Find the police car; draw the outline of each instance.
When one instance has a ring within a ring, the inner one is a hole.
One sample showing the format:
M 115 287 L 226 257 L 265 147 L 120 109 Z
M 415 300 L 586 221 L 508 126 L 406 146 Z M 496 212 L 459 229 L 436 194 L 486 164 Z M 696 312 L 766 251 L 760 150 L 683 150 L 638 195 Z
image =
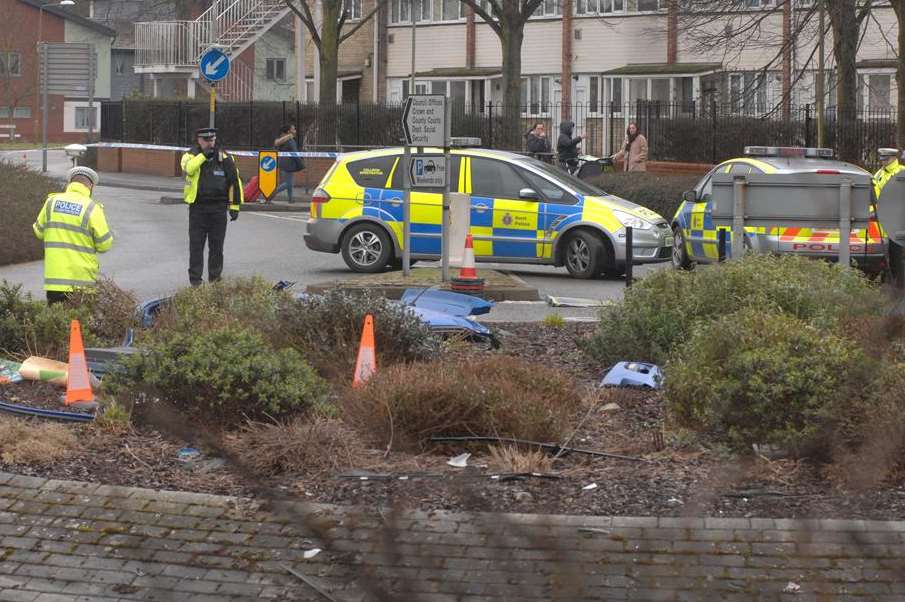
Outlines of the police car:
M 731 232 L 728 227 L 717 227 L 714 222 L 714 179 L 727 180 L 720 174 L 727 174 L 731 177 L 755 175 L 761 186 L 772 185 L 768 195 L 788 207 L 780 210 L 776 226 L 745 227 L 746 237 L 745 246 L 761 252 L 792 254 L 835 260 L 838 256 L 840 231 L 815 225 L 802 218 L 801 205 L 821 194 L 837 194 L 825 183 L 834 177 L 844 176 L 855 185 L 862 201 L 871 198 L 871 174 L 857 166 L 833 159 L 833 150 L 820 148 L 750 146 L 745 148 L 745 156 L 723 162 L 702 178 L 694 189 L 683 194 L 683 199 L 671 223 L 674 234 L 672 263 L 675 268 L 688 269 L 698 263 L 713 263 L 719 260 L 719 229 L 726 229 L 727 250 L 732 245 Z M 852 260 L 867 273 L 879 273 L 885 266 L 886 242 L 872 206 L 867 228 L 852 229 L 849 244 Z M 723 181 L 722 194 L 732 195 L 732 190 Z
M 473 237 L 476 261 L 564 266 L 577 279 L 625 273 L 625 226 L 633 227 L 633 260 L 636 264 L 669 261 L 673 236 L 667 221 L 655 212 L 606 193 L 592 185 L 533 158 L 502 151 L 472 148 L 453 150 L 449 164 L 452 190 L 471 195 L 470 230 Z M 403 151 L 400 147 L 343 154 L 326 174 L 312 198 L 311 213 L 304 238 L 308 249 L 341 254 L 349 268 L 357 272 L 377 272 L 401 262 L 403 231 Z M 440 254 L 441 238 L 442 194 L 413 190 L 411 194 L 411 258 L 416 259 L 437 259 Z

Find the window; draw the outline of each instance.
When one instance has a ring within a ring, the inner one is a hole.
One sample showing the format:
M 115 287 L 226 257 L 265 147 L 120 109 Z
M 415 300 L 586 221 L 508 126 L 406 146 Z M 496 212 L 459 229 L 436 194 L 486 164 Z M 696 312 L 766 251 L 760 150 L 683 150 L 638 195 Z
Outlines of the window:
M 32 115 L 31 107 L 27 106 L 22 107 L 14 107 L 13 117 L 16 119 L 31 119 Z
M 622 78 L 610 78 L 611 91 L 610 100 L 616 107 L 620 107 L 623 103 L 623 83 Z
M 96 118 L 96 112 L 97 108 L 93 106 L 91 110 L 87 107 L 75 107 L 75 121 L 74 126 L 76 130 L 84 130 L 93 129 L 93 123 L 97 120 L 92 118 L 92 113 L 94 113 Z
M 629 79 L 629 103 L 632 104 L 640 100 L 647 100 L 648 97 L 647 92 L 647 86 L 648 82 L 647 78 L 641 79 L 632 78 L 634 79 Z
M 362 19 L 362 0 L 343 0 L 343 8 L 347 13 L 347 20 L 354 21 Z
M 551 90 L 552 78 L 544 76 L 532 76 L 527 78 L 523 78 L 522 95 L 523 104 L 529 114 L 537 114 L 548 113 L 550 110 Z
M 114 74 L 120 76 L 125 74 L 125 60 L 121 58 L 114 59 Z
M 613 13 L 618 13 L 623 12 L 624 8 L 624 0 L 599 0 L 599 11 L 606 14 Z
M 637 12 L 652 12 L 667 8 L 666 7 L 666 1 L 662 0 L 638 0 L 637 7 Z
M 385 188 L 387 180 L 397 159 L 397 156 L 384 156 L 353 161 L 348 164 L 348 170 L 354 181 L 360 186 L 374 188 Z
M 391 23 L 411 23 L 411 9 L 413 9 L 415 16 L 418 21 L 430 21 L 432 17 L 432 0 L 391 0 L 390 7 L 390 17 Z
M 534 13 L 533 17 L 550 17 L 557 16 L 561 14 L 560 0 L 544 0 L 538 7 Z
M 670 102 L 670 79 L 656 78 L 651 80 L 651 100 L 666 103 Z
M 595 113 L 599 111 L 599 105 L 600 99 L 599 92 L 600 78 L 593 76 L 590 78 L 589 101 L 589 112 Z
M 731 74 L 730 79 L 730 101 L 733 112 L 763 112 L 767 110 L 766 81 L 766 75 L 762 72 L 747 72 L 742 74 Z
M 441 6 L 442 14 L 440 15 L 443 21 L 454 21 L 464 17 L 464 4 L 459 0 L 442 0 Z
M 282 82 L 286 80 L 286 58 L 268 58 L 266 61 L 266 80 Z
M 512 166 L 500 161 L 475 157 L 471 159 L 472 187 L 472 195 L 480 197 L 514 199 L 518 199 L 521 188 L 525 187 L 525 182 L 518 175 Z
M 447 81 L 431 81 L 431 94 L 447 96 Z
M 592 15 L 598 13 L 598 0 L 576 0 L 575 7 L 575 15 Z
M 891 108 L 890 97 L 890 87 L 891 79 L 890 75 L 882 74 L 870 74 L 868 81 L 868 104 L 869 110 L 888 110 Z
M 21 76 L 21 55 L 17 52 L 0 52 L 0 76 Z
M 313 78 L 309 80 L 306 80 L 305 84 L 306 96 L 307 102 L 316 102 L 317 100 Z
M 549 203 L 572 205 L 577 204 L 577 199 L 561 187 L 546 179 L 526 170 L 522 170 L 521 175 L 528 181 L 528 185 L 542 196 Z

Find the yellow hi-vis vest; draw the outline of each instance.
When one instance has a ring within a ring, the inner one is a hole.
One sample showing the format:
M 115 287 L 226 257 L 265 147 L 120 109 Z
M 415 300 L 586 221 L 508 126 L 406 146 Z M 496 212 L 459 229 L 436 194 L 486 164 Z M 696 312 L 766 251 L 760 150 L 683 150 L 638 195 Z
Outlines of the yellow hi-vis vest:
M 102 205 L 91 199 L 89 187 L 74 181 L 68 185 L 64 192 L 49 195 L 33 226 L 35 236 L 44 242 L 44 290 L 68 292 L 80 287 L 95 287 L 99 268 L 97 253 L 107 252 L 113 245 L 113 235 L 108 226 Z
M 181 168 L 185 176 L 184 193 L 184 202 L 190 205 L 194 203 L 197 197 L 198 188 L 201 175 L 201 168 L 207 159 L 202 153 L 194 154 L 190 151 L 183 154 L 181 161 Z M 221 162 L 228 159 L 234 163 L 236 174 L 236 184 L 228 187 L 229 211 L 239 211 L 244 199 L 243 187 L 239 172 L 238 167 L 229 155 L 219 150 Z
M 874 186 L 875 198 L 879 199 L 882 189 L 891 178 L 903 170 L 905 170 L 905 166 L 901 165 L 897 158 L 895 161 L 883 167 L 874 174 Z

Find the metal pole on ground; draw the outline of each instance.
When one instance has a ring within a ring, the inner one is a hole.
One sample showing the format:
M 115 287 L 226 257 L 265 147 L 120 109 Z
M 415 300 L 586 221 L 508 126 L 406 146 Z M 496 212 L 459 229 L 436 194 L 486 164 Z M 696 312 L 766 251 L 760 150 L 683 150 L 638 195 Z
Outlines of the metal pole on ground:
M 48 66 L 49 68 L 47 45 L 42 43 L 39 47 L 43 54 L 41 58 L 43 67 L 42 82 L 42 172 L 47 172 L 48 168 L 48 142 L 47 138 L 48 120 Z
M 734 193 L 733 197 L 734 201 L 733 212 L 732 240 L 731 255 L 734 260 L 740 258 L 744 255 L 745 249 L 745 233 L 744 224 L 745 198 L 746 180 L 742 177 L 734 178 Z

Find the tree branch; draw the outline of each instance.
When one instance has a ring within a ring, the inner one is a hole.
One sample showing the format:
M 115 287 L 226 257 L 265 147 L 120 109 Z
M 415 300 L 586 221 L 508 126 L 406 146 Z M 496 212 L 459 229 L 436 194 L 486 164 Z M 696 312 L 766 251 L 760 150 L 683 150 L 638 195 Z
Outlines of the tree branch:
M 283 0 L 286 5 L 302 22 L 308 30 L 315 45 L 320 51 L 321 47 L 321 39 L 309 7 L 306 0 L 298 0 L 301 10 L 295 6 L 293 0 Z M 301 56 L 303 56 L 303 49 L 297 49 Z
M 482 8 L 476 0 L 459 0 L 468 6 L 489 25 L 498 36 L 502 37 L 503 33 L 502 27 L 499 21 L 495 19 Z M 500 9 L 494 0 L 489 0 L 492 12 L 496 12 L 499 14 Z
M 361 21 L 348 32 L 340 36 L 339 43 L 340 44 L 352 36 L 368 21 L 375 16 L 378 11 L 387 3 L 387 0 L 378 0 L 372 10 L 360 20 Z M 340 32 L 342 29 L 342 22 L 340 25 Z

